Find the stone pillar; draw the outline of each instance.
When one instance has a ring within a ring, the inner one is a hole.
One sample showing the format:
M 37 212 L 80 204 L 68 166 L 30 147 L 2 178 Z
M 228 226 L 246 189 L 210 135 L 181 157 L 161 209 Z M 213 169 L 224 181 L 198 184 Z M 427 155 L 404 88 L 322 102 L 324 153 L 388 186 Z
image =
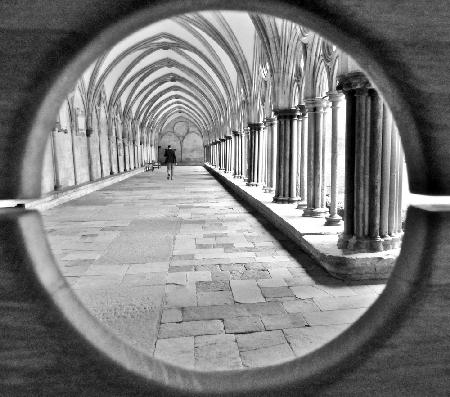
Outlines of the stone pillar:
M 226 139 L 224 138 L 220 138 L 219 143 L 220 153 L 219 170 L 224 170 L 225 172 L 225 167 L 226 149 Z
M 299 115 L 299 122 L 298 120 L 299 128 L 299 147 L 300 147 L 298 155 L 299 157 L 299 173 L 298 171 L 299 179 L 298 183 L 299 187 L 298 195 L 300 199 L 297 208 L 302 209 L 306 208 L 307 204 L 307 169 L 308 147 L 308 115 L 305 105 L 298 105 Z
M 233 173 L 233 177 L 236 178 L 239 176 L 239 132 L 234 130 L 233 132 L 232 130 L 232 140 L 233 160 L 233 168 L 232 166 Z
M 277 119 L 277 145 L 278 149 L 277 154 L 277 164 L 276 187 L 275 191 L 274 202 L 279 203 L 291 203 L 298 202 L 297 188 L 298 134 L 298 130 L 297 126 L 299 113 L 297 109 L 286 109 L 276 111 Z
M 224 138 L 226 138 L 226 163 L 225 172 L 230 173 L 233 171 L 233 154 L 232 139 L 232 135 L 228 135 Z
M 60 190 L 61 188 L 60 176 L 59 171 L 59 161 L 58 156 L 55 139 L 55 135 L 59 130 L 56 128 L 51 131 L 50 136 L 50 142 L 51 148 L 53 169 L 54 179 L 54 190 Z
M 276 178 L 277 164 L 277 119 L 268 117 L 265 120 L 267 149 L 266 154 L 266 183 L 264 189 L 265 192 L 270 193 L 274 193 L 275 189 Z
M 249 135 L 248 156 L 247 160 L 248 164 L 248 178 L 247 185 L 252 186 L 256 186 L 261 184 L 260 179 L 261 166 L 260 161 L 261 130 L 263 126 L 263 123 L 249 123 Z
M 315 217 L 324 217 L 328 216 L 328 210 L 325 205 L 325 201 L 324 186 L 325 182 L 324 173 L 324 151 L 325 147 L 324 122 L 324 112 L 328 102 L 322 98 L 306 99 L 306 109 L 308 113 L 308 148 L 307 171 L 307 206 L 304 210 L 302 216 Z
M 243 176 L 244 182 L 248 182 L 249 178 L 249 171 L 248 167 L 249 161 L 249 147 L 250 135 L 250 131 L 249 127 L 245 127 L 243 133 L 242 138 L 242 166 Z
M 330 226 L 340 225 L 342 218 L 337 213 L 337 200 L 338 188 L 337 183 L 338 151 L 339 129 L 339 110 L 342 105 L 344 95 L 340 92 L 332 92 L 328 93 L 331 104 L 332 118 L 331 154 L 331 181 L 330 204 L 330 215 L 326 219 L 325 225 Z
M 266 183 L 266 156 L 267 148 L 266 129 L 263 122 L 261 128 L 258 133 L 259 138 L 258 153 L 258 176 L 257 180 L 258 186 L 264 187 Z
M 365 252 L 373 252 L 380 251 L 398 246 L 401 233 L 401 194 L 398 190 L 400 180 L 399 175 L 401 151 L 397 131 L 394 131 L 392 117 L 388 108 L 365 76 L 359 72 L 353 72 L 341 78 L 339 87 L 343 90 L 347 100 L 346 143 L 345 199 L 344 232 L 340 237 L 338 243 L 339 248 Z
M 93 132 L 92 128 L 88 127 L 86 129 L 86 137 L 87 149 L 88 165 L 89 179 L 90 181 L 94 181 L 95 179 L 93 166 L 92 153 L 92 146 L 91 137 Z

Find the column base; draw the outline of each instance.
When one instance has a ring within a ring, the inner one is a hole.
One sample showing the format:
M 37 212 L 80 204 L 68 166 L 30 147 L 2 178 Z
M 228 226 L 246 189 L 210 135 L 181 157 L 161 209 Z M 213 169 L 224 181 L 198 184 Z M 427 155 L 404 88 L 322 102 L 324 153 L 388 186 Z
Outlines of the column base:
M 393 249 L 399 248 L 401 243 L 401 237 L 397 236 L 392 237 L 388 236 L 372 238 L 366 237 L 346 236 L 342 234 L 339 237 L 337 247 L 343 249 L 357 253 L 358 252 L 381 252 Z
M 270 187 L 265 186 L 263 189 L 265 193 L 274 193 L 275 189 Z
M 328 217 L 326 217 L 325 227 L 326 226 L 336 226 L 341 224 L 342 219 L 339 215 L 335 214 L 336 215 L 331 215 Z
M 257 186 L 259 185 L 255 182 L 251 182 L 247 181 L 246 184 L 248 186 Z
M 329 214 L 328 208 L 308 208 L 304 209 L 302 216 L 307 217 L 316 217 L 318 218 L 323 217 L 327 217 Z
M 297 209 L 301 209 L 304 210 L 307 206 L 307 204 L 305 200 L 300 200 L 297 204 Z
M 274 197 L 273 200 L 274 203 L 283 204 L 288 204 L 288 197 Z

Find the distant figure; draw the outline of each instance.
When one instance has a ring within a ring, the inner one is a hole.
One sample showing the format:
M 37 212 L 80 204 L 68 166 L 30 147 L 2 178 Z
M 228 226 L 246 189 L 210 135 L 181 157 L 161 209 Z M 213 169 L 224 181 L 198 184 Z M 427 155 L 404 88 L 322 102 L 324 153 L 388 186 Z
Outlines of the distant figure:
M 165 158 L 165 162 L 167 166 L 167 178 L 168 180 L 170 176 L 171 181 L 173 178 L 174 165 L 176 164 L 176 159 L 175 150 L 171 149 L 171 145 L 168 145 L 167 149 L 166 149 L 164 154 Z

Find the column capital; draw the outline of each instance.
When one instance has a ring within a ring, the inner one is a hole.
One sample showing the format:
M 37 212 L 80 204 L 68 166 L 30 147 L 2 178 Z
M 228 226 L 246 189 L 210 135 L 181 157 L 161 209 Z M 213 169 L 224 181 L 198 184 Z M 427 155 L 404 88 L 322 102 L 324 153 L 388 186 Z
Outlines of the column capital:
M 259 122 L 255 123 L 248 123 L 248 128 L 252 130 L 259 130 L 264 127 L 264 123 L 262 122 Z
M 239 136 L 240 134 L 240 132 L 236 130 L 233 130 L 232 133 L 234 136 Z
M 223 137 L 221 137 L 220 139 L 219 137 L 219 142 L 223 142 L 227 140 Z
M 297 105 L 297 108 L 299 112 L 299 116 L 300 118 L 308 116 L 307 115 L 307 110 L 305 105 L 303 104 L 299 104 L 301 105 Z
M 280 109 L 274 110 L 274 112 L 278 119 L 283 118 L 297 118 L 299 114 L 299 110 L 296 108 L 293 108 L 289 109 Z
M 226 135 L 225 138 L 227 140 L 231 140 L 232 139 L 232 135 Z
M 308 113 L 317 112 L 319 113 L 324 111 L 328 104 L 326 99 L 320 98 L 308 98 L 310 99 L 305 99 L 305 106 Z
M 358 71 L 352 72 L 345 75 L 342 75 L 338 77 L 339 84 L 337 86 L 337 90 L 341 90 L 345 93 L 353 90 L 366 89 L 371 88 L 371 84 L 369 80 L 364 73 Z
M 332 104 L 333 107 L 338 106 L 341 104 L 345 97 L 345 96 L 342 91 L 331 91 L 327 93 L 328 97 L 328 99 Z
M 264 121 L 264 124 L 266 127 L 274 124 L 275 122 L 276 124 L 277 118 L 275 117 L 266 117 Z

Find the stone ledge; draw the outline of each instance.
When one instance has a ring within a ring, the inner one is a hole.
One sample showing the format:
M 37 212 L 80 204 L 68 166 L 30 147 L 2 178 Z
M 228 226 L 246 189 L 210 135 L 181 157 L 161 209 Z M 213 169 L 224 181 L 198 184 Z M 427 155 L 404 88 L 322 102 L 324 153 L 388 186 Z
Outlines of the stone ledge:
M 296 204 L 277 204 L 272 202 L 273 194 L 264 193 L 261 188 L 246 186 L 242 179 L 237 179 L 214 168 L 207 164 L 203 165 L 219 182 L 236 196 L 243 200 L 300 247 L 330 274 L 337 278 L 349 280 L 380 279 L 387 279 L 393 268 L 400 249 L 371 253 L 347 253 L 337 247 L 338 234 L 342 232 L 344 225 L 334 226 L 324 226 L 325 218 L 302 217 L 302 210 L 296 208 Z
M 144 171 L 144 166 L 136 169 L 115 175 L 111 175 L 99 180 L 85 183 L 58 191 L 54 191 L 36 200 L 16 200 L 17 204 L 21 203 L 25 205 L 25 208 L 31 209 L 44 210 L 54 207 L 69 201 L 83 196 L 95 191 L 111 185 L 140 173 Z

